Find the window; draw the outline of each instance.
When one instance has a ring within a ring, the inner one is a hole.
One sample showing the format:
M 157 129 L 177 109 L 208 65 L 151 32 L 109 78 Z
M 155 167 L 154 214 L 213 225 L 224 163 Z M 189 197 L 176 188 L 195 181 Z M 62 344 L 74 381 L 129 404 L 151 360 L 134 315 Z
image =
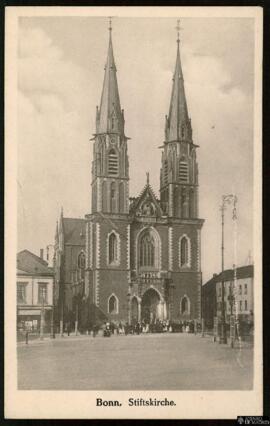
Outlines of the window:
M 111 183 L 110 196 L 110 211 L 113 212 L 111 213 L 116 212 L 116 187 L 115 182 L 113 182 Z
M 117 175 L 118 173 L 118 158 L 117 154 L 114 149 L 112 149 L 109 151 L 108 164 L 108 171 L 110 175 Z
M 239 308 L 241 312 L 242 310 L 242 301 L 239 302 Z
M 239 288 L 239 295 L 242 295 L 242 286 L 240 283 Z
M 179 180 L 184 183 L 188 182 L 188 166 L 186 161 L 184 161 L 181 159 L 179 163 Z
M 118 312 L 118 301 L 117 297 L 113 294 L 109 297 L 108 302 L 108 313 L 113 314 L 117 314 Z
M 189 315 L 190 313 L 190 302 L 188 297 L 186 296 L 185 296 L 181 299 L 180 306 L 180 313 L 183 315 Z
M 220 284 L 218 288 L 219 292 L 218 290 L 218 294 L 221 298 L 222 294 L 222 288 Z
M 26 302 L 26 287 L 27 283 L 17 283 L 17 303 L 25 304 Z
M 183 236 L 180 240 L 180 265 L 181 267 L 185 266 L 189 266 L 190 261 L 189 256 L 189 241 L 187 237 L 185 236 Z
M 246 312 L 248 308 L 247 304 L 247 300 L 246 299 L 244 303 L 245 305 L 245 310 Z
M 107 186 L 106 181 L 103 181 L 102 188 L 102 210 L 103 212 L 107 212 Z
M 155 265 L 155 244 L 153 236 L 148 233 L 147 234 L 143 236 L 140 242 L 140 266 L 145 267 L 154 267 Z
M 244 284 L 244 293 L 246 296 L 247 292 L 247 284 Z
M 166 159 L 164 162 L 164 184 L 167 184 L 168 182 L 168 162 Z
M 85 256 L 84 252 L 81 252 L 78 257 L 78 267 L 80 271 L 80 278 L 83 279 L 85 275 Z
M 46 304 L 48 303 L 47 298 L 47 283 L 39 283 L 38 286 L 38 303 L 41 304 Z
M 122 181 L 119 185 L 119 211 L 120 213 L 124 213 L 125 211 L 125 205 L 124 188 L 124 184 Z
M 114 263 L 117 261 L 117 238 L 115 234 L 116 233 L 111 233 L 109 237 L 109 264 Z

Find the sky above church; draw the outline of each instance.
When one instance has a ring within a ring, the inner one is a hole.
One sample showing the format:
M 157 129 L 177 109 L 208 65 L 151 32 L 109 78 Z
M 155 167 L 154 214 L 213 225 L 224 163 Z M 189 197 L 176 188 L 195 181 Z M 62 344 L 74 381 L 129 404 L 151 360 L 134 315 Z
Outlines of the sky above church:
M 91 165 L 93 144 L 90 140 L 95 130 L 95 113 L 100 101 L 108 43 L 108 20 L 103 17 L 25 17 L 19 19 L 18 50 L 18 250 L 27 249 L 39 255 L 39 249 L 54 242 L 55 225 L 63 205 L 64 217 L 82 217 L 91 210 Z M 236 193 L 238 200 L 237 263 L 242 265 L 247 263 L 249 252 L 252 256 L 253 186 L 253 117 L 254 35 L 253 20 L 248 18 L 183 18 L 181 22 L 181 57 L 189 115 L 192 121 L 194 143 L 198 145 L 199 181 L 200 185 L 199 200 L 200 217 L 206 220 L 202 232 L 202 260 L 203 282 L 221 269 L 221 221 L 219 208 L 222 194 Z M 146 172 L 150 172 L 150 183 L 158 197 L 161 157 L 160 147 L 164 140 L 165 117 L 168 113 L 176 55 L 176 18 L 114 18 L 112 35 L 121 105 L 125 112 L 125 134 L 132 139 L 128 143 L 130 170 L 130 196 L 138 195 L 146 182 Z M 231 207 L 227 208 L 225 215 L 225 268 L 233 266 L 233 228 Z

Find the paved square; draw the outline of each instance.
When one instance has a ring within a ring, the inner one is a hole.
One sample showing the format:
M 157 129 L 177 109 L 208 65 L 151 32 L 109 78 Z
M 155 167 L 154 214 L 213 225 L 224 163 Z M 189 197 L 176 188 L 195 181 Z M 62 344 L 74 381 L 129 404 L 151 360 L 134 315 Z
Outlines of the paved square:
M 66 337 L 39 343 L 32 343 L 27 346 L 18 345 L 18 389 L 47 390 L 183 390 L 248 390 L 252 388 L 253 365 L 253 350 L 246 347 L 242 349 L 232 349 L 227 345 L 222 345 L 215 343 L 208 337 L 202 338 L 198 335 L 188 334 L 151 334 L 136 336 L 114 336 L 110 338 L 82 336 Z

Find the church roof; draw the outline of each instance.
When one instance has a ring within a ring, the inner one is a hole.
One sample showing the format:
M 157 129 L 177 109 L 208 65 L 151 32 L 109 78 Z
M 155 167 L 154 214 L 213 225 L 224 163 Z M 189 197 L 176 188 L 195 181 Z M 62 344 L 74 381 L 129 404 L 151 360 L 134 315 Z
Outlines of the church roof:
M 86 226 L 85 225 L 85 219 L 77 218 L 64 218 L 63 216 L 62 220 L 64 236 L 64 243 L 66 244 L 77 245 L 84 245 L 85 241 Z
M 42 275 L 53 275 L 53 268 L 48 267 L 48 263 L 44 260 L 38 256 L 26 249 L 21 251 L 17 254 L 17 274 L 22 275 L 20 274 Z
M 181 63 L 180 52 L 180 41 L 178 38 L 177 43 L 177 52 L 175 69 L 173 79 L 173 85 L 172 90 L 169 110 L 169 114 L 167 118 L 167 140 L 172 141 L 179 140 L 181 136 L 180 133 L 182 124 L 189 122 L 188 111 L 185 92 L 184 81 Z
M 109 44 L 106 64 L 105 67 L 105 72 L 102 92 L 100 106 L 99 111 L 97 108 L 97 133 L 105 133 L 109 132 L 116 133 L 123 132 L 123 114 L 121 110 L 120 99 L 119 95 L 117 79 L 116 74 L 117 71 L 114 58 L 112 40 L 111 31 L 110 27 L 109 36 Z

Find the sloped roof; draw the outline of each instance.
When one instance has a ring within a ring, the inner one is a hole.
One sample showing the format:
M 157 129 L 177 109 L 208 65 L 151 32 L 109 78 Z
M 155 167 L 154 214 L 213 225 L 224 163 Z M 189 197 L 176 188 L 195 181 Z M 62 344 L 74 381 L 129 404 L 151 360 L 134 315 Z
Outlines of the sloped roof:
M 84 245 L 85 243 L 85 234 L 86 232 L 85 219 L 77 218 L 63 218 L 64 243 L 66 244 L 79 245 Z
M 21 274 L 42 275 L 53 275 L 53 268 L 49 267 L 47 262 L 38 256 L 26 249 L 17 254 L 17 274 Z
M 212 285 L 216 283 L 224 281 L 224 282 L 228 281 L 232 281 L 234 278 L 234 270 L 232 269 L 227 269 L 222 273 L 215 275 L 208 281 L 203 285 L 206 286 Z M 245 265 L 247 266 L 238 267 L 236 270 L 236 275 L 237 279 L 249 278 L 254 276 L 254 266 L 252 265 Z

